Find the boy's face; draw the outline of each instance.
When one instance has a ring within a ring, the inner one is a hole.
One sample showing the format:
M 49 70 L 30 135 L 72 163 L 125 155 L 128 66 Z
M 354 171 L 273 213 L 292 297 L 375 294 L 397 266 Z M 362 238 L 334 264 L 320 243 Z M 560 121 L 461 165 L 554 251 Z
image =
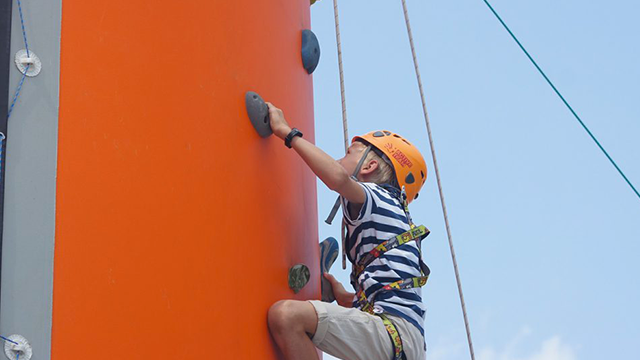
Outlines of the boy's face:
M 346 155 L 342 158 L 336 161 L 350 174 L 353 174 L 355 170 L 357 165 L 361 158 L 366 148 L 366 145 L 358 141 L 354 141 L 348 149 Z

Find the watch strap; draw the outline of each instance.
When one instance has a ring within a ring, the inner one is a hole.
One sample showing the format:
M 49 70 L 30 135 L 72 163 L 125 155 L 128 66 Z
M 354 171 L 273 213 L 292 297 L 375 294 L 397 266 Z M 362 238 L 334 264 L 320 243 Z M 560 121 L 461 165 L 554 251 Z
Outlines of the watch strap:
M 285 138 L 284 140 L 285 144 L 288 148 L 292 148 L 291 143 L 294 137 L 298 136 L 303 137 L 303 133 L 298 129 L 297 128 L 293 128 L 290 132 Z

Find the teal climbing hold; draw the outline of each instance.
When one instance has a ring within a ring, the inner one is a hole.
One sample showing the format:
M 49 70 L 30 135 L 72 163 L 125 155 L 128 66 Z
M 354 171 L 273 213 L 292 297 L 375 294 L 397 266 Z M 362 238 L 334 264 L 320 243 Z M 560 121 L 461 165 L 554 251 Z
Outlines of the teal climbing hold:
M 319 62 L 320 54 L 320 48 L 318 40 L 315 34 L 310 30 L 302 30 L 302 57 L 303 65 L 304 69 L 309 73 L 307 74 L 312 74 L 316 68 Z

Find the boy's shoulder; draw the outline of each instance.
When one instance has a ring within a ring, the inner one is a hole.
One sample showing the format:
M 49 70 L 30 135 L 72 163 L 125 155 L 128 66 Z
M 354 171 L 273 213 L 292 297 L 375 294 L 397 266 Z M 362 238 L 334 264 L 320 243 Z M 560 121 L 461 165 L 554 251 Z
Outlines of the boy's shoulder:
M 387 184 L 379 184 L 371 182 L 366 183 L 360 183 L 364 186 L 370 190 L 370 196 L 376 198 L 373 200 L 380 200 L 389 203 L 390 200 L 396 205 L 401 206 L 401 191 L 395 187 L 391 185 Z
M 357 223 L 371 221 L 373 217 L 380 217 L 375 215 L 385 215 L 382 217 L 402 217 L 404 210 L 401 204 L 400 195 L 400 190 L 388 184 L 380 184 L 369 182 L 360 182 L 359 184 L 364 188 L 366 196 L 364 204 L 353 204 L 344 199 L 343 205 L 348 211 L 344 213 L 348 223 L 359 222 Z
M 372 203 L 368 206 L 371 208 L 370 215 L 374 213 L 380 213 L 389 214 L 390 212 L 398 214 L 403 214 L 404 210 L 401 199 L 401 192 L 396 188 L 388 184 L 366 183 L 361 183 L 366 189 L 368 201 Z

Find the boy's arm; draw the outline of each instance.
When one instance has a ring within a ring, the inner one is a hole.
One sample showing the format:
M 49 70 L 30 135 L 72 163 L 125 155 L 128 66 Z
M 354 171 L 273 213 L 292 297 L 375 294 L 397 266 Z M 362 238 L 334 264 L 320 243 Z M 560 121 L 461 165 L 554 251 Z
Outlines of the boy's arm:
M 325 273 L 324 276 L 331 284 L 333 293 L 336 300 L 339 305 L 344 307 L 351 308 L 353 307 L 353 300 L 355 296 L 355 293 L 349 292 L 345 289 L 343 285 L 332 275 L 328 273 Z
M 364 203 L 365 199 L 364 189 L 357 182 L 353 180 L 344 168 L 335 160 L 319 148 L 301 137 L 295 137 L 291 143 L 292 147 L 301 157 L 310 168 L 327 187 L 343 196 L 350 202 L 358 204 Z M 269 107 L 270 122 L 272 130 L 277 137 L 284 139 L 289 133 L 291 129 L 285 119 L 282 111 L 271 104 L 267 103 Z

